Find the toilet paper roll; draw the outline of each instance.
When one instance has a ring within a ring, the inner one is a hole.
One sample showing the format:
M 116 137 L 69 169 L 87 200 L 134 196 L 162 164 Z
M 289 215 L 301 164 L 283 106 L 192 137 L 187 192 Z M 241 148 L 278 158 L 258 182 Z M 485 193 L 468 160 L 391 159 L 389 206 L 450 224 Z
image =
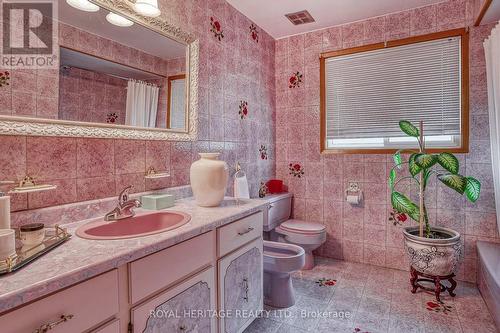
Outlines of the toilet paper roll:
M 360 195 L 347 195 L 346 201 L 351 204 L 359 204 L 360 200 Z
M 10 197 L 8 196 L 4 196 L 0 197 L 0 229 L 10 229 L 11 225 L 10 216 Z
M 15 230 L 11 229 L 1 229 L 0 232 L 0 261 L 3 260 L 12 255 L 15 254 Z

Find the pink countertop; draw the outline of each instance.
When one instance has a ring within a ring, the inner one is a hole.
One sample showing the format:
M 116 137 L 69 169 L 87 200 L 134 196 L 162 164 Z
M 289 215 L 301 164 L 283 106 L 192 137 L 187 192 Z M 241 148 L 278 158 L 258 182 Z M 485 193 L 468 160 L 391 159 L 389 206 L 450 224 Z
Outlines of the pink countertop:
M 115 240 L 90 240 L 80 238 L 74 234 L 77 227 L 89 221 L 82 221 L 64 225 L 73 236 L 70 240 L 27 266 L 14 273 L 0 277 L 0 313 L 11 309 L 102 273 L 137 259 L 166 248 L 226 224 L 263 209 L 268 205 L 266 201 L 256 199 L 244 200 L 238 203 L 232 198 L 226 198 L 221 206 L 213 208 L 205 208 L 197 206 L 192 198 L 176 200 L 176 205 L 170 209 L 184 212 L 191 215 L 191 221 L 177 229 L 144 237 Z M 137 212 L 144 211 L 138 208 Z

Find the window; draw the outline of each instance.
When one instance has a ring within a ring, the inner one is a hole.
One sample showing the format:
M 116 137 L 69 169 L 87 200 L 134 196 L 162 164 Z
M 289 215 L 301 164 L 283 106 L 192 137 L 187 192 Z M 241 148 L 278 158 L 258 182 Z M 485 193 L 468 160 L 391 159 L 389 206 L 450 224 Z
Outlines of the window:
M 337 153 L 388 153 L 403 148 L 417 147 L 415 140 L 406 137 L 399 129 L 399 120 L 409 120 L 416 125 L 422 120 L 424 124 L 426 146 L 431 150 L 437 148 L 441 151 L 467 152 L 468 148 L 468 34 L 464 28 L 449 31 L 384 43 L 344 50 L 324 53 L 321 56 L 321 151 Z

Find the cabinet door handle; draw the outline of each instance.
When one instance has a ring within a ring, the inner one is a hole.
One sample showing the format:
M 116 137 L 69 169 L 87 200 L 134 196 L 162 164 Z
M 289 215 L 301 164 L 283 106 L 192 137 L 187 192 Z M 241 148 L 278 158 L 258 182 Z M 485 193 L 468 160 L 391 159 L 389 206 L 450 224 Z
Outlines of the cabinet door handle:
M 57 326 L 65 322 L 66 322 L 74 317 L 75 316 L 71 314 L 67 315 L 62 314 L 59 319 L 55 321 L 41 325 L 39 328 L 32 332 L 35 333 L 45 333 L 51 330 Z
M 243 280 L 243 284 L 245 292 L 245 296 L 243 298 L 247 303 L 249 300 L 249 287 L 248 278 L 244 278 Z
M 254 230 L 254 228 L 252 227 L 248 227 L 247 230 L 242 232 L 238 232 L 238 236 L 239 235 L 241 236 L 246 234 Z

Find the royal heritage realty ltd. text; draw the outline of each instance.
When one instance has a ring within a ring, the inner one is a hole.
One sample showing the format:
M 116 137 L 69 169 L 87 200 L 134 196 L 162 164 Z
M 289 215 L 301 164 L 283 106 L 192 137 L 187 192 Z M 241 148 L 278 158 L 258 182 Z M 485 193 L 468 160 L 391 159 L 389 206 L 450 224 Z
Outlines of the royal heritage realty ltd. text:
M 180 311 L 176 310 L 168 310 L 156 309 L 149 312 L 149 317 L 159 319 L 163 318 L 168 319 L 193 318 L 280 318 L 282 319 L 298 317 L 303 318 L 337 318 L 346 319 L 351 318 L 352 314 L 347 311 L 310 311 L 306 310 L 292 311 L 284 309 L 285 310 L 223 310 L 219 311 L 211 310 L 184 310 Z

